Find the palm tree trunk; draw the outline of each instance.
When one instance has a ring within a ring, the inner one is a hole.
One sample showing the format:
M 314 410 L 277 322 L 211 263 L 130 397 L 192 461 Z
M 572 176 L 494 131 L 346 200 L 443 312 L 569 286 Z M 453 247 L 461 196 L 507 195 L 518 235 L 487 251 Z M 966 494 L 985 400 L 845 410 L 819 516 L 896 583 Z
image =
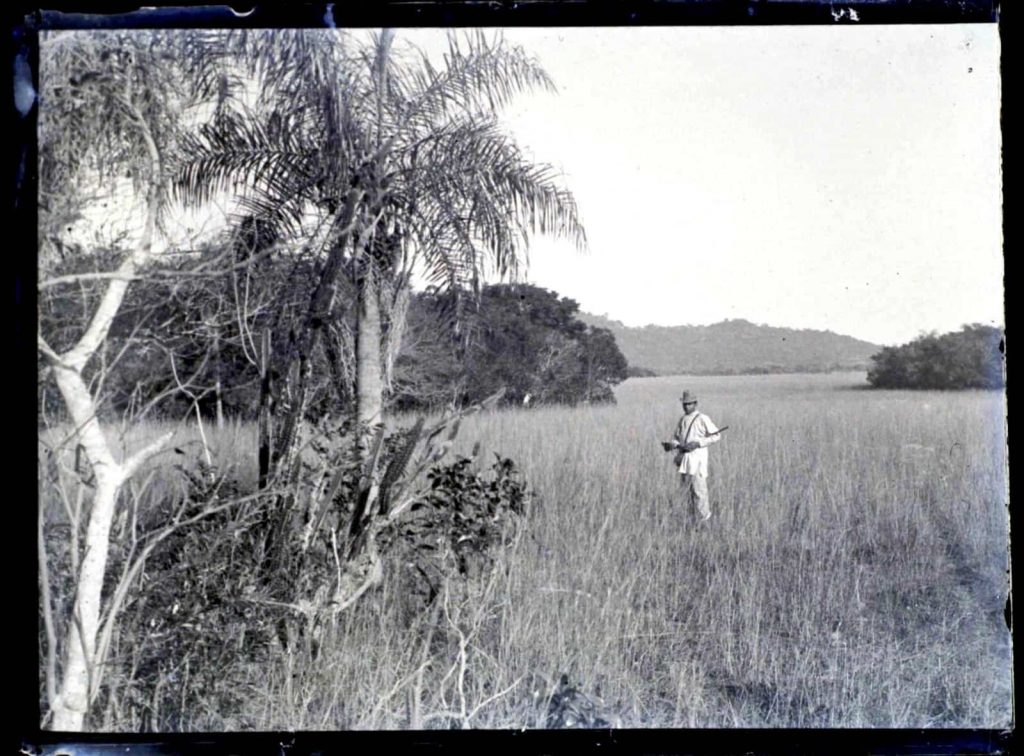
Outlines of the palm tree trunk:
M 271 465 L 273 431 L 272 418 L 273 405 L 272 401 L 270 359 L 270 343 L 271 335 L 269 329 L 264 329 L 261 340 L 260 367 L 260 386 L 258 410 L 258 489 L 262 491 L 266 487 L 269 480 Z
M 290 473 L 297 449 L 297 432 L 304 415 L 307 401 L 308 377 L 311 369 L 314 350 L 322 328 L 332 309 L 337 288 L 337 281 L 344 259 L 344 253 L 354 226 L 354 218 L 361 195 L 361 190 L 351 189 L 346 198 L 342 214 L 338 221 L 338 235 L 328 257 L 310 302 L 297 343 L 286 370 L 287 381 L 294 381 L 294 385 L 289 386 L 292 402 L 273 452 L 270 477 Z M 297 362 L 298 370 L 294 371 Z
M 338 331 L 328 327 L 328 331 L 323 340 L 332 382 L 340 406 L 348 408 L 352 400 L 352 388 L 345 365 L 352 360 L 345 355 L 345 346 L 342 341 L 342 337 Z
M 383 384 L 381 364 L 382 350 L 382 339 L 379 302 L 374 270 L 371 262 L 367 261 L 366 272 L 358 282 L 357 288 L 356 361 L 355 446 L 362 473 L 360 488 L 364 493 L 356 500 L 349 525 L 350 558 L 369 545 L 364 537 L 368 523 L 368 515 L 375 510 L 379 489 L 375 469 L 379 444 L 378 429 L 382 424 Z
M 383 393 L 384 389 L 381 365 L 382 359 L 382 340 L 380 310 L 374 271 L 370 265 L 358 288 L 357 330 L 356 335 L 356 397 L 355 420 L 360 428 L 373 429 L 382 422 Z

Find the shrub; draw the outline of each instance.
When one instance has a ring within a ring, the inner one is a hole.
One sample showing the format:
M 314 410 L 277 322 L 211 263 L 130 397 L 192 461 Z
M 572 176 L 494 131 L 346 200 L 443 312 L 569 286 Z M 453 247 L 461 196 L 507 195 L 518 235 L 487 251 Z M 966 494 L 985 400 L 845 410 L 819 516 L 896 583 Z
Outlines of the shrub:
M 303 480 L 284 498 L 279 490 L 253 494 L 230 473 L 204 464 L 178 468 L 179 491 L 153 506 L 153 521 L 188 517 L 222 500 L 236 504 L 175 531 L 152 552 L 127 592 L 97 713 L 103 712 L 100 729 L 143 730 L 249 729 L 257 726 L 249 697 L 261 671 L 285 654 L 313 662 L 320 654 L 326 631 L 344 618 L 323 601 L 339 578 L 350 540 L 349 528 L 355 502 L 365 487 L 359 462 L 349 452 L 351 435 L 348 424 L 323 424 L 300 464 Z M 408 622 L 416 620 L 444 587 L 470 586 L 492 572 L 499 551 L 515 535 L 528 495 L 513 461 L 497 455 L 489 470 L 480 469 L 476 452 L 446 464 L 420 423 L 382 439 L 378 467 L 382 496 L 399 487 L 406 466 L 427 481 L 421 488 L 403 488 L 414 499 L 406 511 L 374 536 L 384 566 L 404 589 L 400 604 Z M 114 547 L 115 573 L 120 573 L 134 550 L 129 542 Z M 323 501 L 326 516 L 310 521 L 309 506 Z M 423 466 L 410 459 L 418 441 L 425 441 Z M 438 425 L 452 439 L 457 429 L 451 423 Z M 57 557 L 51 562 L 59 570 L 68 567 Z M 347 612 L 364 612 L 361 602 Z M 68 600 L 58 589 L 57 601 Z M 51 543 L 56 557 L 63 553 Z
M 982 388 L 987 390 L 1004 386 L 1003 367 L 1003 338 L 1001 329 L 977 324 L 964 326 L 961 331 L 941 335 L 931 334 L 923 335 L 905 345 L 885 348 L 872 357 L 873 364 L 868 373 L 868 381 L 875 388 L 952 389 Z
M 488 475 L 478 468 L 475 455 L 459 458 L 449 464 L 435 466 L 427 475 L 430 482 L 430 491 L 410 508 L 410 516 L 392 526 L 381 535 L 382 549 L 397 554 L 396 564 L 409 601 L 419 609 L 433 602 L 445 581 L 472 580 L 486 575 L 493 566 L 497 551 L 513 534 L 525 510 L 527 492 L 513 461 L 496 454 Z

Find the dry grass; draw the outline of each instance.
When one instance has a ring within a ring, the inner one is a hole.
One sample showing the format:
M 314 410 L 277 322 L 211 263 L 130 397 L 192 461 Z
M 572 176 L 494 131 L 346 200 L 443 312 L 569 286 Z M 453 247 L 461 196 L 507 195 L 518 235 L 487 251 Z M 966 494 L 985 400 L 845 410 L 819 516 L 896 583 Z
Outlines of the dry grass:
M 862 375 L 632 379 L 619 388 L 617 407 L 499 411 L 466 420 L 457 443 L 465 453 L 476 441 L 517 461 L 536 496 L 526 533 L 508 549 L 489 582 L 450 591 L 432 616 L 404 622 L 391 581 L 335 629 L 318 660 L 282 655 L 269 669 L 247 670 L 246 711 L 229 715 L 210 701 L 210 713 L 190 717 L 191 727 L 275 729 L 544 726 L 546 702 L 563 671 L 612 723 L 636 727 L 1004 727 L 1011 717 L 1009 635 L 1001 619 L 1007 590 L 1008 546 L 1003 396 L 994 392 L 916 393 L 858 391 Z M 670 460 L 656 443 L 672 431 L 683 384 L 701 396 L 701 409 L 731 429 L 711 452 L 712 521 L 697 527 L 683 506 Z M 241 475 L 254 475 L 254 428 L 236 427 L 211 435 L 210 447 L 222 463 L 233 461 Z

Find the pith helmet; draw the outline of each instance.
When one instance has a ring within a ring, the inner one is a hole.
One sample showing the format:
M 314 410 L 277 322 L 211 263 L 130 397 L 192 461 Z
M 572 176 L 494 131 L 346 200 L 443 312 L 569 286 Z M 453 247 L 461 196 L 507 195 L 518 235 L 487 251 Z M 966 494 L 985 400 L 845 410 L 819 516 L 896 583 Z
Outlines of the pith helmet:
M 684 391 L 680 398 L 683 404 L 692 403 L 696 403 L 698 400 L 696 394 L 689 391 Z

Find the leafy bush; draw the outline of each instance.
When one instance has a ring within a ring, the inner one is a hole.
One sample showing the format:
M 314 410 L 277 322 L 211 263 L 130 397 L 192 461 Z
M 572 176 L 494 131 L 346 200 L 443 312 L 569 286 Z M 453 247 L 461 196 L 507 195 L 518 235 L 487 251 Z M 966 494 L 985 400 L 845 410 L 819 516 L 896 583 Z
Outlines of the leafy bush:
M 317 659 L 326 630 L 340 619 L 327 602 L 352 543 L 350 528 L 356 503 L 365 486 L 360 465 L 350 453 L 350 425 L 323 423 L 299 466 L 301 482 L 284 498 L 280 490 L 254 493 L 231 472 L 202 464 L 178 467 L 176 493 L 154 504 L 140 525 L 186 519 L 223 501 L 233 504 L 173 532 L 152 551 L 126 593 L 102 693 L 95 711 L 123 730 L 245 729 L 255 727 L 249 699 L 262 670 L 283 652 Z M 422 422 L 382 439 L 378 472 L 381 491 L 414 498 L 403 514 L 373 536 L 385 568 L 401 588 L 401 608 L 410 622 L 420 616 L 444 587 L 467 586 L 491 573 L 500 550 L 514 537 L 526 505 L 527 491 L 514 462 L 497 454 L 489 470 L 480 469 L 476 453 L 444 464 L 441 459 L 457 429 L 457 423 L 439 423 L 434 430 L 448 430 L 448 441 L 438 447 Z M 133 541 L 115 540 L 112 574 L 121 574 L 137 550 Z M 57 572 L 68 570 L 64 550 L 51 539 L 52 563 Z M 413 476 L 422 471 L 426 482 L 420 489 L 403 486 L 407 468 Z M 70 600 L 60 583 L 55 582 L 54 602 L 63 604 Z M 421 464 L 410 457 L 422 441 Z M 52 528 L 53 537 L 66 539 L 66 532 Z M 360 603 L 348 611 L 365 611 Z
M 1003 367 L 1003 336 L 1000 329 L 978 324 L 964 326 L 961 331 L 941 335 L 931 334 L 923 335 L 905 345 L 885 348 L 872 357 L 873 364 L 868 373 L 868 381 L 875 388 L 952 389 L 982 388 L 987 390 L 1004 386 Z
M 615 403 L 612 387 L 626 379 L 628 366 L 610 330 L 588 326 L 577 318 L 579 304 L 552 291 L 526 284 L 497 284 L 484 287 L 472 308 L 466 306 L 457 327 L 452 323 L 450 299 L 432 294 L 415 295 L 410 306 L 406 338 L 396 364 L 396 390 L 393 396 L 394 407 L 405 409 L 468 404 L 486 397 L 501 387 L 506 387 L 505 404 L 544 404 Z
M 486 574 L 492 568 L 497 550 L 512 536 L 525 509 L 527 493 L 513 460 L 496 455 L 489 475 L 478 469 L 476 456 L 461 457 L 449 464 L 435 466 L 427 475 L 430 485 L 430 491 L 410 508 L 410 516 L 391 527 L 381 536 L 382 548 L 396 553 L 398 570 L 409 601 L 421 607 L 432 602 L 445 582 L 451 580 L 472 580 Z
M 245 680 L 240 676 L 244 671 L 267 661 L 274 619 L 281 610 L 249 600 L 256 594 L 262 550 L 254 525 L 262 515 L 258 502 L 244 500 L 232 476 L 201 463 L 195 468 L 177 466 L 178 492 L 153 503 L 152 511 L 145 514 L 146 530 L 158 534 L 160 523 L 188 520 L 221 504 L 225 508 L 174 530 L 153 549 L 127 590 L 109 663 L 108 680 L 95 711 L 114 719 L 120 729 L 165 731 L 215 727 L 250 727 L 255 725 L 240 716 L 246 699 Z M 118 539 L 113 548 L 114 574 L 120 573 L 138 550 L 131 542 Z M 211 715 L 210 702 L 216 702 L 216 720 L 203 719 Z

